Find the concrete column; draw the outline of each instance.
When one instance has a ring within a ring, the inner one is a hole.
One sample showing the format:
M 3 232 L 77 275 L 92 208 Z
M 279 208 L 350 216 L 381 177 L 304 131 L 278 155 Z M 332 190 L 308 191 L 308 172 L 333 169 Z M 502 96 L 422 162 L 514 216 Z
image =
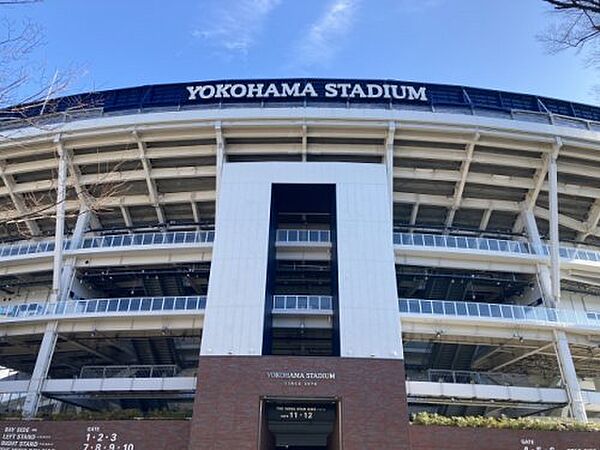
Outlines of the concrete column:
M 59 300 L 64 301 L 68 300 L 74 280 L 76 260 L 75 256 L 70 256 L 64 259 L 61 275 L 61 288 Z M 77 218 L 76 224 L 70 243 L 70 249 L 76 249 L 80 247 L 85 232 L 88 228 L 92 217 L 92 212 L 83 204 Z
M 559 243 L 558 205 L 557 176 L 557 151 L 550 158 L 548 173 L 549 192 L 550 226 L 550 244 L 551 266 L 552 295 L 555 305 L 558 305 L 560 301 L 560 266 Z
M 59 140 L 57 143 L 57 149 L 59 157 L 59 162 L 57 182 L 56 216 L 55 227 L 55 245 L 53 263 L 53 269 L 52 288 L 51 301 L 55 301 L 59 300 L 62 268 L 62 261 L 64 238 L 66 190 L 67 170 L 67 155 Z
M 563 330 L 555 330 L 554 334 L 555 340 L 555 344 L 559 365 L 569 400 L 569 408 L 572 416 L 576 421 L 586 422 L 588 421 L 581 390 L 575 369 L 566 334 Z
M 395 122 L 390 122 L 388 125 L 388 133 L 386 138 L 385 147 L 384 161 L 386 166 L 386 170 L 388 187 L 388 191 L 390 200 L 390 206 L 392 221 L 393 223 L 393 212 L 394 208 L 393 193 L 394 165 L 394 144 L 396 128 Z
M 529 209 L 525 209 L 521 214 L 522 219 L 525 225 L 530 245 L 536 255 L 545 256 L 543 249 L 543 244 L 540 237 L 533 211 Z M 555 306 L 550 271 L 545 264 L 537 264 L 537 271 L 545 306 Z
M 57 146 L 59 154 L 59 165 L 57 189 L 56 221 L 55 232 L 55 248 L 53 266 L 53 282 L 50 302 L 64 301 L 68 299 L 75 268 L 75 257 L 70 257 L 67 262 L 63 261 L 64 228 L 67 166 L 66 153 L 59 142 Z M 30 381 L 23 408 L 23 417 L 31 418 L 36 415 L 44 382 L 47 376 L 51 363 L 58 335 L 58 321 L 52 321 L 47 323 L 46 327 L 38 353 L 33 373 Z M 78 216 L 72 240 L 72 248 L 79 247 L 84 233 L 90 222 L 91 213 L 86 206 L 82 204 L 82 208 Z

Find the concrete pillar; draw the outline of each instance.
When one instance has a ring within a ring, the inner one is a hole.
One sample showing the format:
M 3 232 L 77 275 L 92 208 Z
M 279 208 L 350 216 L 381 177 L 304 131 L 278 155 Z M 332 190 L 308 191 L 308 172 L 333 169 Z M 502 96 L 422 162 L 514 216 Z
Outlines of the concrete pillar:
M 394 168 L 394 144 L 396 128 L 395 122 L 390 122 L 388 125 L 388 133 L 386 138 L 384 160 L 386 168 L 387 179 L 388 187 L 388 191 L 390 202 L 390 206 L 392 221 L 393 222 L 394 203 L 393 198 L 393 190 Z
M 60 144 L 58 144 L 59 162 L 57 189 L 56 219 L 55 232 L 55 248 L 53 266 L 53 281 L 50 302 L 67 301 L 74 273 L 75 257 L 69 257 L 69 264 L 65 264 L 63 260 L 64 228 L 67 166 L 66 153 Z M 58 335 L 58 321 L 52 321 L 47 323 L 37 357 L 36 362 L 28 388 L 23 408 L 23 417 L 31 418 L 36 415 L 41 397 L 42 388 L 50 367 Z M 72 242 L 73 249 L 78 247 L 85 231 L 89 224 L 91 212 L 83 205 L 82 210 L 78 216 Z
M 557 355 L 562 377 L 569 399 L 569 406 L 572 417 L 578 421 L 587 422 L 587 416 L 581 390 L 575 369 L 566 334 L 563 330 L 555 330 L 554 334 L 555 338 L 555 344 Z
M 560 301 L 560 266 L 559 243 L 558 205 L 557 176 L 557 151 L 550 158 L 548 173 L 549 192 L 550 226 L 550 245 L 551 267 L 552 295 L 555 305 L 558 305 Z
M 533 211 L 529 209 L 525 209 L 521 214 L 522 219 L 525 225 L 530 245 L 536 255 L 545 256 L 543 249 L 543 244 L 540 237 Z M 550 271 L 545 264 L 538 264 L 537 267 L 538 277 L 542 293 L 542 297 L 546 306 L 555 306 L 553 295 L 551 276 Z

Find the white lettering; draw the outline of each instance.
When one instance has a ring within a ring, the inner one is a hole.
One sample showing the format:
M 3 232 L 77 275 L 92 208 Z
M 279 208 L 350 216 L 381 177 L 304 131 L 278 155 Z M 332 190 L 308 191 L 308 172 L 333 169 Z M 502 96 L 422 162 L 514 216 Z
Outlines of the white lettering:
M 367 94 L 369 98 L 378 98 L 382 96 L 383 94 L 383 88 L 381 85 L 373 84 L 368 84 L 367 87 Z
M 348 90 L 351 86 L 351 84 L 347 83 L 342 83 L 338 84 L 338 89 L 339 87 L 342 91 L 340 95 L 340 97 L 348 97 Z
M 231 84 L 227 84 L 223 85 L 224 84 L 219 84 L 216 86 L 216 90 L 215 97 L 218 98 L 230 98 L 230 96 L 229 92 L 227 92 L 230 87 L 231 89 Z
M 325 85 L 325 96 L 328 97 L 337 97 L 338 95 L 337 88 L 335 84 L 333 83 L 328 83 L 326 84 Z
M 392 85 L 391 87 L 392 91 L 392 96 L 396 99 L 397 99 L 401 100 L 406 98 L 406 87 L 404 86 L 399 86 L 401 87 L 402 91 L 402 93 L 400 96 L 398 93 L 398 87 L 400 87 L 396 85 Z
M 355 84 L 351 92 L 350 97 L 357 97 L 364 98 L 367 96 L 366 95 L 360 84 Z
M 202 88 L 200 92 L 200 97 L 203 99 L 209 99 L 213 97 L 214 97 L 215 93 L 216 90 L 214 86 L 210 85 L 204 85 L 206 86 L 202 86 Z
M 231 96 L 235 98 L 239 98 L 244 97 L 247 95 L 247 86 L 243 84 L 234 84 L 231 88 Z
M 300 83 L 293 83 L 291 86 L 287 83 L 283 83 L 282 86 L 282 96 L 289 96 L 298 97 L 301 95 L 300 92 Z
M 417 91 L 413 86 L 408 86 L 408 90 L 409 100 L 416 100 L 427 101 L 426 92 L 426 88 L 424 87 L 419 87 Z
M 311 97 L 318 97 L 318 95 L 312 84 L 310 82 L 306 84 L 302 92 L 302 96 L 306 97 L 308 93 Z
M 310 81 L 304 84 L 300 82 L 289 83 L 279 82 L 266 84 L 258 82 L 256 83 L 211 84 L 191 86 L 186 86 L 189 100 L 220 98 L 258 98 L 281 97 L 316 97 L 323 96 L 329 98 L 380 98 L 416 101 L 428 101 L 426 86 L 417 87 L 393 84 L 369 83 L 365 85 L 358 83 L 326 83 L 318 92 Z
M 196 100 L 196 96 L 202 88 L 201 86 L 187 86 L 186 89 L 188 90 L 189 94 L 188 100 Z
M 270 83 L 272 84 L 269 84 L 264 94 L 266 98 L 267 97 L 271 96 L 275 97 L 279 97 L 281 96 L 277 89 L 277 87 L 274 83 Z
M 261 83 L 257 84 L 250 83 L 247 87 L 247 95 L 249 98 L 258 97 L 263 97 L 263 93 L 262 91 L 264 86 L 265 85 Z

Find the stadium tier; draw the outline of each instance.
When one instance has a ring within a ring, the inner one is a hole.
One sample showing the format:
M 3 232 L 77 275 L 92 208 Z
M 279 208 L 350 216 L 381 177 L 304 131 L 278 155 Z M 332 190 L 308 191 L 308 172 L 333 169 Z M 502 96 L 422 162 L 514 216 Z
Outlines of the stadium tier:
M 0 414 L 28 418 L 134 409 L 145 415 L 175 412 L 192 416 L 190 440 L 198 448 L 325 449 L 400 448 L 410 414 L 423 411 L 449 416 L 567 417 L 583 422 L 600 420 L 600 108 L 541 97 L 466 87 L 383 80 L 276 79 L 213 81 L 139 87 L 72 96 L 0 110 Z

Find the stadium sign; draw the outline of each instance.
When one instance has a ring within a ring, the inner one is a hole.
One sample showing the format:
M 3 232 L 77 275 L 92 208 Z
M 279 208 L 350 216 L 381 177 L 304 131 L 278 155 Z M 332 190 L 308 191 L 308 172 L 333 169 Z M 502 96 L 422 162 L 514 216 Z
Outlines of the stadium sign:
M 315 83 L 308 81 L 271 81 L 267 82 L 253 81 L 255 82 L 207 83 L 186 86 L 189 101 L 221 99 L 266 99 L 275 98 L 279 99 L 294 98 L 356 99 L 380 99 L 423 102 L 428 102 L 426 86 L 417 86 L 388 82 L 337 82 Z

